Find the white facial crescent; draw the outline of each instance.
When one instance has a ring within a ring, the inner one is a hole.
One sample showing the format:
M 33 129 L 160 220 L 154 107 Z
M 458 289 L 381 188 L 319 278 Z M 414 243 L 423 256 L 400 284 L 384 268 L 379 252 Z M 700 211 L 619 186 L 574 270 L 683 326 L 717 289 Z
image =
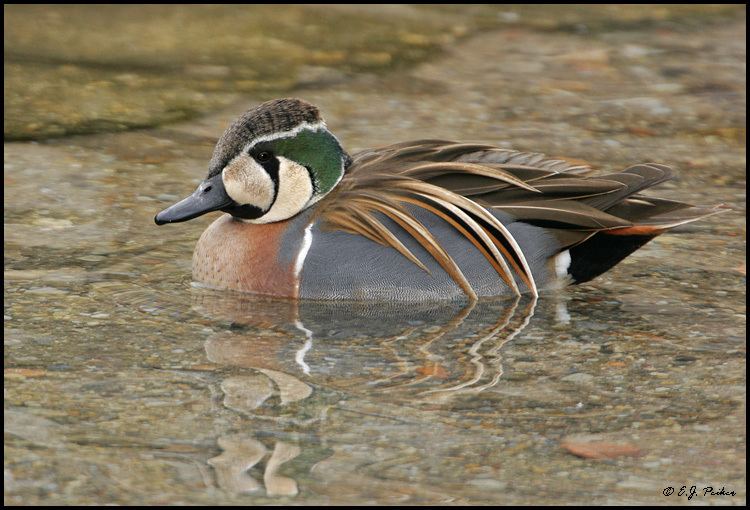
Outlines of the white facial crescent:
M 297 214 L 309 205 L 314 191 L 310 175 L 305 167 L 282 156 L 278 156 L 279 163 L 278 190 L 274 190 L 274 183 L 267 171 L 254 159 L 247 154 L 243 153 L 232 160 L 222 171 L 222 179 L 227 193 L 238 205 L 252 205 L 268 212 L 259 218 L 242 220 L 253 223 L 266 223 L 285 220 Z

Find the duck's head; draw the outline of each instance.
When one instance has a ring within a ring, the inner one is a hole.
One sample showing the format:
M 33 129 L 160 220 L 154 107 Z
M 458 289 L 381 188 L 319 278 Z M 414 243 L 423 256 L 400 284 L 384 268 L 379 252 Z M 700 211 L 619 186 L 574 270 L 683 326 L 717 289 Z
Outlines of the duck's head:
M 155 220 L 157 225 L 188 220 L 212 211 L 224 211 L 241 220 L 256 223 L 266 223 L 288 219 L 315 203 L 332 190 L 341 179 L 351 160 L 334 135 L 330 132 L 316 107 L 299 99 L 280 99 L 267 102 L 249 110 L 229 126 L 217 143 L 210 162 L 208 176 L 191 195 L 157 214 Z

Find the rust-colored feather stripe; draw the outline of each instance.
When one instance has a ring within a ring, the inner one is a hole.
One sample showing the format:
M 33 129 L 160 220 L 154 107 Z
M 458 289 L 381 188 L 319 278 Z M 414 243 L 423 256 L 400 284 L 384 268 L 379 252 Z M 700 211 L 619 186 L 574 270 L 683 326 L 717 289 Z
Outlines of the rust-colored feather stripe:
M 397 162 L 398 170 L 417 162 L 470 162 L 484 165 L 499 164 L 544 170 L 557 173 L 584 174 L 591 171 L 590 166 L 579 161 L 572 161 L 561 158 L 550 158 L 540 153 L 525 152 L 501 148 L 492 145 L 472 143 L 459 143 L 443 140 L 417 140 L 368 149 L 354 155 L 354 163 L 349 171 L 369 173 L 368 167 Z
M 368 210 L 374 210 L 385 215 L 395 222 L 411 235 L 440 265 L 471 299 L 477 299 L 476 294 L 458 266 L 452 258 L 441 246 L 429 230 L 420 222 L 414 218 L 402 207 L 382 194 L 374 195 L 363 190 L 359 195 L 350 198 L 349 203 L 358 205 Z
M 359 233 L 376 242 L 392 247 L 423 269 L 427 268 L 372 212 L 379 212 L 397 223 L 427 250 L 469 297 L 475 298 L 473 290 L 453 260 L 429 231 L 399 204 L 412 204 L 441 217 L 473 244 L 491 264 L 501 278 L 516 294 L 521 294 L 514 277 L 514 272 L 534 295 L 538 294 L 534 277 L 523 252 L 511 233 L 495 216 L 467 196 L 479 196 L 491 198 L 489 194 L 516 191 L 527 200 L 544 194 L 529 182 L 546 184 L 545 180 L 562 175 L 560 171 L 570 170 L 574 172 L 588 169 L 582 165 L 572 165 L 560 160 L 553 160 L 536 153 L 525 153 L 478 144 L 461 144 L 432 140 L 400 144 L 367 151 L 357 155 L 334 200 L 329 200 L 324 214 L 328 223 L 337 228 L 353 233 Z M 545 186 L 550 189 L 567 190 L 572 194 L 590 196 L 620 188 L 622 184 L 618 182 L 584 184 L 582 179 Z
M 519 296 L 520 292 L 510 270 L 505 261 L 500 255 L 497 250 L 497 246 L 491 242 L 485 231 L 473 220 L 462 211 L 451 204 L 447 203 L 439 203 L 442 207 L 448 209 L 452 215 L 415 198 L 408 196 L 403 196 L 401 200 L 415 205 L 431 212 L 442 218 L 451 225 L 474 244 L 493 267 L 506 284 Z M 420 195 L 428 200 L 432 198 L 426 195 Z M 464 224 L 471 229 L 471 233 L 463 226 Z M 461 221 L 457 221 L 454 216 L 458 217 Z
M 421 196 L 431 198 L 446 206 L 453 212 L 461 209 L 482 220 L 497 230 L 512 247 L 510 254 L 501 243 L 492 243 L 505 252 L 506 255 L 518 274 L 533 294 L 538 295 L 537 289 L 530 268 L 520 247 L 512 235 L 502 223 L 485 209 L 470 199 L 428 183 L 412 180 L 400 180 L 393 183 L 397 188 L 412 191 Z M 485 238 L 489 233 L 478 225 L 477 228 Z M 517 267 L 519 262 L 522 267 Z
M 561 226 L 566 225 L 571 228 L 602 230 L 627 226 L 631 226 L 631 222 L 604 212 L 580 202 L 569 200 L 546 200 L 539 202 L 530 201 L 491 205 L 492 209 L 503 211 L 530 223 L 549 222 Z
M 444 220 L 476 248 L 513 292 L 520 293 L 516 277 L 536 296 L 537 288 L 530 266 L 519 244 L 504 223 L 509 219 L 545 228 L 565 247 L 575 246 L 600 231 L 624 235 L 642 232 L 654 233 L 724 210 L 697 208 L 683 203 L 642 196 L 638 192 L 670 178 L 669 167 L 652 163 L 634 165 L 621 172 L 591 177 L 589 166 L 580 162 L 549 158 L 542 154 L 516 151 L 484 144 L 458 143 L 441 140 L 418 140 L 363 151 L 355 155 L 337 190 L 322 201 L 319 211 L 328 226 L 364 236 L 380 244 L 391 247 L 423 270 L 428 268 L 403 242 L 403 233 L 392 231 L 382 220 L 389 218 L 426 250 L 471 299 L 477 297 L 458 266 L 431 232 L 410 213 L 417 207 Z
M 504 169 L 500 167 L 490 167 L 478 164 L 465 162 L 444 162 L 442 163 L 426 163 L 405 169 L 400 175 L 408 176 L 417 179 L 427 181 L 431 177 L 448 173 L 461 173 L 488 177 L 496 181 L 503 182 L 533 192 L 538 192 L 538 190 Z
M 635 195 L 624 200 L 607 211 L 627 219 L 637 226 L 646 226 L 657 227 L 664 230 L 696 221 L 701 219 L 733 210 L 724 204 L 720 204 L 712 207 L 699 207 L 680 202 L 664 199 Z
M 622 189 L 627 185 L 617 181 L 591 178 L 587 179 L 566 177 L 562 175 L 548 178 L 535 183 L 535 188 L 540 195 L 534 198 L 538 200 L 557 199 L 575 200 L 613 193 Z M 506 187 L 490 191 L 467 194 L 464 194 L 488 203 L 499 202 L 510 202 L 518 200 L 526 200 L 530 199 L 529 193 L 524 190 L 510 188 Z
M 359 219 L 366 227 L 371 229 L 379 239 L 372 239 L 386 246 L 391 246 L 426 272 L 430 273 L 429 269 L 387 228 L 375 217 L 371 214 L 363 211 L 354 211 L 354 217 Z
M 453 172 L 440 173 L 423 179 L 427 182 L 465 196 L 472 196 L 502 190 L 512 189 L 516 187 L 507 182 L 495 179 L 492 172 L 482 175 L 457 171 Z M 529 186 L 535 186 L 539 182 L 557 175 L 566 175 L 534 168 L 504 165 L 500 164 L 489 163 L 480 165 L 486 169 L 496 169 L 512 175 Z
M 647 188 L 654 186 L 671 178 L 671 169 L 667 166 L 650 163 L 644 164 L 634 165 L 619 173 L 606 175 L 598 178 L 619 181 L 625 185 L 622 189 L 617 192 L 608 195 L 589 198 L 582 201 L 587 204 L 598 209 L 606 210 L 613 205 L 616 204 L 625 198 Z

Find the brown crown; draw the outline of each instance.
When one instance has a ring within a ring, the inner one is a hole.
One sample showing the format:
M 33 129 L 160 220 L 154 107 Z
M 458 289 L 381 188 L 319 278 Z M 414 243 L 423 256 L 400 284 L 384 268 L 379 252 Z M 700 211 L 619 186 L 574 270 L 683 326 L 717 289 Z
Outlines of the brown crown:
M 268 101 L 250 109 L 232 123 L 227 129 L 216 144 L 212 158 L 209 165 L 209 177 L 218 174 L 229 161 L 249 142 L 259 137 L 279 132 L 288 131 L 305 122 L 314 123 L 323 120 L 317 107 L 302 100 L 294 98 L 284 98 Z

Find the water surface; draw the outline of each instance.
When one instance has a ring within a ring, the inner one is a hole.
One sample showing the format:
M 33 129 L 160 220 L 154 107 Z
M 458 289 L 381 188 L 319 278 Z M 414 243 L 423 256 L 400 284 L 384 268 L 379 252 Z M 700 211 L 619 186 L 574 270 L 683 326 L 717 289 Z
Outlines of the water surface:
M 685 502 L 685 498 L 661 495 L 666 486 L 725 487 L 737 496 L 697 498 L 701 503 L 745 503 L 745 18 L 694 28 L 699 21 L 581 30 L 542 30 L 514 23 L 511 9 L 507 27 L 471 37 L 424 64 L 383 74 L 363 74 L 339 84 L 295 91 L 320 106 L 330 126 L 349 150 L 423 136 L 479 141 L 584 160 L 608 171 L 648 160 L 675 166 L 678 179 L 659 187 L 653 194 L 704 205 L 726 203 L 735 209 L 658 238 L 605 275 L 588 284 L 533 299 L 413 306 L 280 301 L 191 287 L 190 260 L 195 241 L 215 215 L 176 225 L 154 227 L 153 214 L 191 191 L 204 176 L 214 142 L 229 121 L 259 99 L 240 96 L 225 109 L 193 121 L 146 130 L 4 144 L 5 291 L 5 502 L 15 504 L 243 504 L 664 504 Z M 590 444 L 622 445 L 624 454 L 598 461 L 570 451 Z

